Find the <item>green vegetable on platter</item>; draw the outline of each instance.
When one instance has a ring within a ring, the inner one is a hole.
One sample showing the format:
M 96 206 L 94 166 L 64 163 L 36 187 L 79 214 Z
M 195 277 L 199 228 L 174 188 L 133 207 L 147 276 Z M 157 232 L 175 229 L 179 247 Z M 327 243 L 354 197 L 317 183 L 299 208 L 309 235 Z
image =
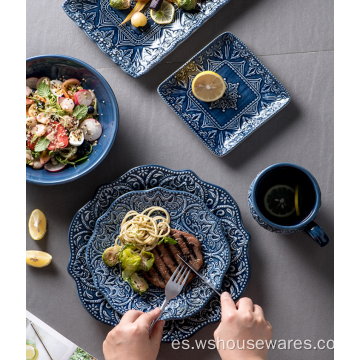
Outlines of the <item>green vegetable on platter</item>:
M 154 254 L 150 252 L 142 251 L 140 255 L 141 257 L 141 261 L 139 266 L 139 270 L 148 271 L 150 270 L 154 263 L 155 259 Z
M 133 273 L 129 279 L 129 282 L 132 288 L 141 295 L 147 291 L 149 287 L 149 286 L 145 279 L 138 274 L 139 273 Z
M 197 0 L 174 0 L 174 3 L 180 8 L 184 10 L 194 10 L 197 4 Z
M 130 6 L 130 0 L 110 0 L 110 6 L 116 9 L 121 10 L 128 9 Z
M 107 248 L 103 253 L 102 258 L 103 261 L 107 266 L 112 267 L 119 263 L 119 255 L 121 248 L 120 246 L 116 245 L 115 246 Z

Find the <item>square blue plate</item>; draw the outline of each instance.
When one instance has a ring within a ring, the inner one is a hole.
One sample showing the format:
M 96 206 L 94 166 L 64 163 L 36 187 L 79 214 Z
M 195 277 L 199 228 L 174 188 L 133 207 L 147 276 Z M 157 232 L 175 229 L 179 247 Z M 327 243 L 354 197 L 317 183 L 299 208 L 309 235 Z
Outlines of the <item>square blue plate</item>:
M 115 10 L 109 4 L 111 0 L 66 0 L 63 5 L 64 11 L 86 34 L 105 53 L 128 74 L 135 78 L 142 76 L 172 51 L 230 0 L 214 0 L 208 1 L 197 11 L 188 12 L 177 8 L 174 20 L 170 25 L 158 25 L 150 18 L 148 6 L 145 11 L 148 21 L 148 26 L 143 30 L 132 27 L 130 22 L 120 27 L 118 26 L 130 12 L 129 10 Z M 132 0 L 132 8 L 137 2 Z
M 170 107 L 214 154 L 220 156 L 226 155 L 251 134 L 290 102 L 290 95 L 283 86 L 266 68 L 248 48 L 233 33 L 227 32 L 218 37 L 162 83 L 158 89 L 160 95 Z M 227 90 L 222 98 L 214 102 L 209 103 L 200 101 L 192 95 L 192 81 L 198 73 L 209 70 L 216 72 L 224 78 L 227 86 Z

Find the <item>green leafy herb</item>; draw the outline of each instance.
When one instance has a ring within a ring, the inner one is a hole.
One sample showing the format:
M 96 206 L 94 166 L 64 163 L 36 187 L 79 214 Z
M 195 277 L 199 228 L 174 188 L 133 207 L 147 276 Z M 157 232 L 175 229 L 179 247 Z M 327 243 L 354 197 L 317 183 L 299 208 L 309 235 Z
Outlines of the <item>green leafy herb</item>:
M 80 120 L 87 115 L 88 109 L 86 105 L 80 105 L 76 106 L 73 112 L 73 116 Z
M 50 140 L 45 137 L 40 137 L 35 146 L 35 151 L 37 152 L 41 152 L 47 149 L 48 145 L 50 144 Z
M 177 244 L 178 243 L 177 240 L 174 239 L 169 237 L 164 237 L 159 241 L 158 245 L 162 244 L 163 243 L 167 243 L 173 245 Z
M 83 161 L 89 158 L 87 157 L 89 156 L 85 156 L 79 159 L 75 160 L 75 163 L 77 163 L 81 161 Z
M 74 165 L 75 165 L 75 163 L 61 157 L 60 155 L 56 155 L 55 158 L 59 163 L 67 165 L 67 164 Z
M 39 159 L 41 155 L 41 153 L 39 152 L 31 151 L 31 154 L 34 159 Z
M 44 83 L 40 83 L 37 88 L 37 91 L 40 96 L 46 98 L 44 97 L 48 97 L 51 93 L 49 85 L 48 85 Z
M 49 154 L 50 157 L 53 153 L 53 151 L 50 151 Z
M 32 144 L 34 142 L 36 142 L 34 141 L 38 138 L 35 134 L 33 137 L 34 138 L 32 138 L 30 143 Z

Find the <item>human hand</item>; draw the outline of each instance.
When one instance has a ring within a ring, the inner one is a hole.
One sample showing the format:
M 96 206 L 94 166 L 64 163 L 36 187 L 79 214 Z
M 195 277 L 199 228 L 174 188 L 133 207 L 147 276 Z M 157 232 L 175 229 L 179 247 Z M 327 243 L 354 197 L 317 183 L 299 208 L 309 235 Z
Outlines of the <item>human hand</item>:
M 162 333 L 165 321 L 161 320 L 157 322 L 152 330 L 150 339 L 149 332 L 149 328 L 153 320 L 155 320 L 160 313 L 160 309 L 157 308 L 148 313 L 144 313 L 140 311 L 132 310 L 128 311 L 122 318 L 119 324 L 112 330 L 108 334 L 103 344 L 103 351 L 105 360 L 118 360 L 122 359 L 131 360 L 141 360 L 139 359 L 155 360 L 158 354 L 162 336 Z
M 269 322 L 265 320 L 263 311 L 261 307 L 253 304 L 252 300 L 248 298 L 242 298 L 235 304 L 229 293 L 225 292 L 221 296 L 221 308 L 222 310 L 221 321 L 214 333 L 214 337 L 216 345 L 222 360 L 266 360 L 268 350 L 265 341 L 269 342 L 272 338 L 273 333 L 272 328 Z

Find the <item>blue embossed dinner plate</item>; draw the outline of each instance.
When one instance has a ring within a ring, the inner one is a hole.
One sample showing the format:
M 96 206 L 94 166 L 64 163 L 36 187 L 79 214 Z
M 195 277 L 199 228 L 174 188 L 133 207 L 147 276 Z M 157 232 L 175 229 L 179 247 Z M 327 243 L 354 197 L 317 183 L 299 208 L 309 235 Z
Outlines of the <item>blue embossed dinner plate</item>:
M 250 267 L 248 255 L 250 236 L 243 226 L 240 211 L 235 201 L 227 191 L 220 187 L 201 180 L 196 174 L 189 170 L 173 170 L 157 165 L 143 165 L 130 170 L 112 183 L 100 186 L 96 191 L 93 198 L 76 213 L 70 226 L 69 231 L 70 256 L 68 271 L 75 281 L 80 301 L 88 312 L 97 320 L 108 325 L 117 326 L 122 316 L 114 310 L 95 286 L 91 273 L 87 266 L 85 256 L 86 247 L 92 235 L 97 219 L 103 215 L 117 198 L 131 191 L 151 189 L 159 186 L 168 189 L 188 192 L 200 198 L 214 215 L 219 218 L 231 250 L 231 262 L 228 270 L 223 280 L 222 291 L 229 291 L 234 301 L 238 300 L 245 290 L 250 278 Z M 185 339 L 189 337 L 206 325 L 221 320 L 221 308 L 218 296 L 214 295 L 201 311 L 193 316 L 184 320 L 172 320 L 166 322 L 163 333 L 162 341 L 167 342 Z
M 223 233 L 221 224 L 218 218 L 212 214 L 203 202 L 194 195 L 184 192 L 169 190 L 160 187 L 154 189 L 130 192 L 115 200 L 105 214 L 97 220 L 94 231 L 86 249 L 86 261 L 93 278 L 95 286 L 104 296 L 113 309 L 123 315 L 130 310 L 137 310 L 148 312 L 162 305 L 165 299 L 165 290 L 150 284 L 148 291 L 141 296 L 131 288 L 130 284 L 122 279 L 120 265 L 109 267 L 102 261 L 102 254 L 109 247 L 113 246 L 121 228 L 122 221 L 129 211 L 134 210 L 140 213 L 151 206 L 159 206 L 167 210 L 170 216 L 170 227 L 179 230 L 192 234 L 200 241 L 204 262 L 199 272 L 214 285 L 217 290 L 221 289 L 222 281 L 230 263 L 230 247 Z M 181 320 L 192 316 L 200 311 L 215 293 L 200 278 L 196 277 L 186 285 L 178 296 L 170 301 L 161 317 L 164 320 Z
M 111 0 L 66 0 L 63 5 L 64 11 L 85 33 L 106 54 L 130 76 L 137 78 L 145 74 L 186 39 L 230 0 L 214 0 L 208 1 L 202 5 L 201 10 L 190 12 L 177 9 L 174 20 L 171 24 L 165 25 L 155 24 L 149 15 L 149 9 L 145 10 L 148 20 L 148 26 L 145 31 L 132 27 L 130 22 L 120 27 L 118 26 L 130 12 L 129 10 L 115 10 L 109 4 Z M 132 7 L 137 3 L 132 0 Z
M 163 82 L 158 88 L 158 93 L 170 107 L 215 155 L 222 156 L 227 154 L 290 102 L 290 96 L 283 86 L 266 68 L 252 52 L 233 33 L 227 32 L 218 37 Z M 195 76 L 202 71 L 214 71 L 223 77 L 227 86 L 226 92 L 222 98 L 214 102 L 203 102 L 194 97 L 192 90 L 192 82 Z

